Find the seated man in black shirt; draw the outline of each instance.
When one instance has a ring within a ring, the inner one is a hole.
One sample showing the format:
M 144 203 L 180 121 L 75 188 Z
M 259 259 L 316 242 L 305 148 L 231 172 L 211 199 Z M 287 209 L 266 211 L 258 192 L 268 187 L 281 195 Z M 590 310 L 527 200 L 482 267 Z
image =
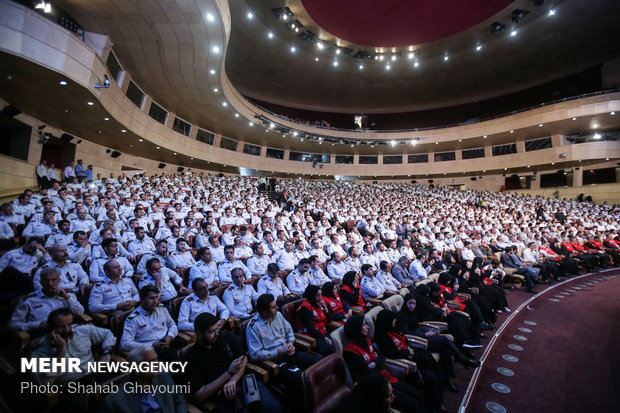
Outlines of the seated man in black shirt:
M 247 355 L 243 353 L 239 340 L 235 340 L 228 331 L 221 334 L 217 326 L 218 319 L 210 313 L 202 313 L 196 317 L 194 324 L 196 335 L 196 343 L 186 354 L 184 358 L 188 363 L 186 372 L 188 381 L 191 385 L 191 400 L 199 406 L 207 402 L 216 403 L 216 412 L 228 412 L 245 411 L 269 413 L 276 413 L 282 410 L 278 401 L 270 392 L 264 384 L 257 380 L 258 389 L 260 394 L 260 402 L 247 406 L 247 410 L 243 409 L 242 379 L 247 362 Z

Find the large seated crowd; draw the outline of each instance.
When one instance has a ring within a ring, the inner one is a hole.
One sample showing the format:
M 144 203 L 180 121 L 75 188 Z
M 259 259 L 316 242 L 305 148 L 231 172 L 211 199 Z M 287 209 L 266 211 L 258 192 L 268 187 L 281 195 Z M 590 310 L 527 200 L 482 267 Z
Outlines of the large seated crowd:
M 620 264 L 619 208 L 611 205 L 410 184 L 370 184 L 345 181 L 278 180 L 278 200 L 270 200 L 257 178 L 206 175 L 190 171 L 174 175 L 101 177 L 60 182 L 51 177 L 46 188 L 35 192 L 28 190 L 0 208 L 0 277 L 12 352 L 17 357 L 78 357 L 84 364 L 95 359 L 106 362 L 127 358 L 132 361 L 188 360 L 184 375 L 132 373 L 122 376 L 59 374 L 33 374 L 36 383 L 189 383 L 189 391 L 162 394 L 118 392 L 96 401 L 62 395 L 52 408 L 82 411 L 187 411 L 190 404 L 206 411 L 383 411 L 443 412 L 443 390 L 456 391 L 454 361 L 471 368 L 481 365 L 474 353 L 484 346 L 485 331 L 494 329 L 498 312 L 509 312 L 510 288 L 524 288 L 535 295 L 537 284 L 557 282 L 564 278 Z M 242 383 L 253 378 L 261 397 L 259 402 L 247 401 Z

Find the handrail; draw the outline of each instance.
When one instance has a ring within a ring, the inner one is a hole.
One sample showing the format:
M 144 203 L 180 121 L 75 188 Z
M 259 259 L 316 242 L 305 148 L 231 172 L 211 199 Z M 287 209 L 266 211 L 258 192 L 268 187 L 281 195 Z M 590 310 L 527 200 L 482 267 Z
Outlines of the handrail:
M 553 104 L 566 102 L 586 98 L 616 93 L 620 92 L 620 88 L 613 88 L 600 91 L 587 93 L 579 95 L 553 100 L 522 108 L 509 112 L 485 118 L 476 118 L 476 120 L 470 120 L 462 122 L 437 126 L 424 127 L 409 129 L 394 129 L 390 130 L 362 129 L 355 129 L 331 127 L 326 127 L 314 124 L 309 121 L 307 123 L 303 123 L 272 111 L 263 107 L 256 103 L 249 100 L 247 101 L 264 112 L 274 117 L 298 124 L 302 127 L 309 127 L 321 129 L 328 131 L 353 132 L 362 133 L 393 133 L 414 132 L 427 131 L 467 125 L 493 120 L 504 117 L 513 115 Z M 321 134 L 329 137 L 338 138 L 338 136 L 332 136 Z

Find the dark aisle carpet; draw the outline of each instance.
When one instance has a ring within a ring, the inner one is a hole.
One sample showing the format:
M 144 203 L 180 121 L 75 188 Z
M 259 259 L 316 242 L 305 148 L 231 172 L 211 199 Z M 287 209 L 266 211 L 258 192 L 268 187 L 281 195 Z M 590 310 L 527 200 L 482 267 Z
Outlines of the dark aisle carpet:
M 569 413 L 620 412 L 620 354 L 618 350 L 620 339 L 620 270 L 611 270 L 555 284 L 538 294 L 535 299 L 517 313 L 503 329 L 485 358 L 483 365 L 472 379 L 471 389 L 463 399 L 463 406 L 467 406 L 467 412 L 522 412 Z M 457 411 L 452 404 L 448 411 Z M 518 307 L 511 302 L 512 310 Z

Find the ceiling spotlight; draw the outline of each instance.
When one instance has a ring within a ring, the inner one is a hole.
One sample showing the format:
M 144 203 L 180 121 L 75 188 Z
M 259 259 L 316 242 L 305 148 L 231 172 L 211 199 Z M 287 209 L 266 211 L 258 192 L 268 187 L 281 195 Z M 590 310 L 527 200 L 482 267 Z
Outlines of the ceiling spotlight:
M 416 61 L 413 66 L 417 68 L 418 66 L 419 68 L 419 63 L 420 62 Z
M 338 55 L 342 54 L 341 53 L 341 50 L 340 49 L 336 49 L 335 53 Z
M 251 121 L 248 122 L 249 126 L 254 126 L 254 123 Z
M 320 41 L 316 43 L 316 45 L 319 50 L 323 50 L 324 46 L 322 42 Z
M 436 145 L 438 145 L 438 142 L 435 142 Z
M 109 117 L 104 117 L 104 121 L 109 121 Z
M 211 69 L 210 72 L 211 75 L 215 75 L 216 73 L 217 72 L 213 69 Z
M 121 131 L 122 133 L 126 133 L 128 131 L 126 129 L 122 129 Z
M 159 145 L 158 147 L 157 145 L 156 149 L 160 149 Z
M 448 61 L 449 60 L 449 56 L 446 54 L 443 59 L 444 61 Z
M 364 66 L 360 64 L 359 66 L 359 70 L 363 70 Z
M 252 20 L 254 16 L 252 12 L 248 12 L 247 15 L 246 15 L 249 20 Z
M 318 62 L 319 60 L 319 58 L 317 57 L 315 57 L 315 61 Z
M 539 126 L 537 127 L 541 127 L 544 125 L 541 123 L 537 125 Z
M 616 114 L 615 111 L 612 111 L 611 113 L 610 111 L 610 115 L 614 116 Z
M 215 18 L 211 13 L 207 13 L 206 17 L 209 22 L 213 22 L 215 19 Z
M 477 45 L 475 49 L 477 51 L 481 51 L 482 47 L 482 45 Z
M 296 132 L 295 130 L 293 133 L 293 137 L 294 135 L 296 137 L 298 134 L 297 130 Z
M 274 123 L 270 123 L 270 127 L 271 129 L 275 128 L 275 124 Z
M 392 55 L 391 58 L 392 61 L 396 61 L 397 57 L 396 55 Z
M 460 142 L 462 142 L 462 139 L 457 140 Z
M 380 61 L 383 61 L 384 60 L 384 56 L 382 55 L 380 55 L 379 58 Z
M 294 53 L 296 52 L 296 48 L 295 46 L 291 46 L 290 50 L 293 54 Z
M 411 145 L 415 146 L 417 145 L 417 141 L 414 139 L 413 138 L 410 142 Z
M 86 103 L 90 106 L 94 105 L 94 103 L 90 101 Z
M 592 128 L 596 128 L 595 129 L 599 127 L 599 125 L 598 124 L 594 124 L 593 123 Z
M 173 152 L 173 155 L 177 155 L 177 153 L 175 152 Z
M 388 72 L 391 68 L 390 64 L 388 63 L 385 67 L 385 68 Z
M 550 9 L 548 13 L 548 16 L 554 16 L 556 15 L 556 11 L 554 9 Z
M 240 114 L 236 113 L 234 114 L 235 118 L 238 118 L 240 116 L 238 115 Z
M 484 134 L 483 139 L 485 139 L 489 136 L 485 135 Z
M 141 138 L 140 137 L 139 142 L 142 142 L 144 140 Z
M 391 141 L 390 143 L 392 147 L 396 146 L 396 141 Z
M 219 90 L 218 88 L 214 88 L 213 90 L 216 94 Z
M 552 166 L 555 165 L 555 162 L 552 162 L 551 164 Z
M 593 135 L 593 139 L 601 139 L 601 135 L 597 133 Z
M 511 37 L 515 37 L 517 33 L 517 32 L 516 30 L 512 30 L 510 34 Z
M 272 32 L 269 32 L 268 35 L 267 35 L 269 39 L 273 39 L 274 35 Z
M 574 121 L 578 119 L 575 117 L 572 118 L 573 122 Z
M 218 46 L 214 46 L 213 45 L 212 50 L 214 53 L 218 53 L 220 52 L 220 48 Z
M 338 61 L 334 60 L 332 63 L 333 66 L 336 67 L 339 65 Z
M 514 133 L 514 130 L 510 130 L 510 133 Z
M 67 83 L 67 82 L 63 80 L 64 81 L 60 81 L 59 84 L 63 86 L 68 84 Z
M 222 106 L 225 107 L 229 106 L 228 105 L 228 103 L 226 102 L 222 102 Z

